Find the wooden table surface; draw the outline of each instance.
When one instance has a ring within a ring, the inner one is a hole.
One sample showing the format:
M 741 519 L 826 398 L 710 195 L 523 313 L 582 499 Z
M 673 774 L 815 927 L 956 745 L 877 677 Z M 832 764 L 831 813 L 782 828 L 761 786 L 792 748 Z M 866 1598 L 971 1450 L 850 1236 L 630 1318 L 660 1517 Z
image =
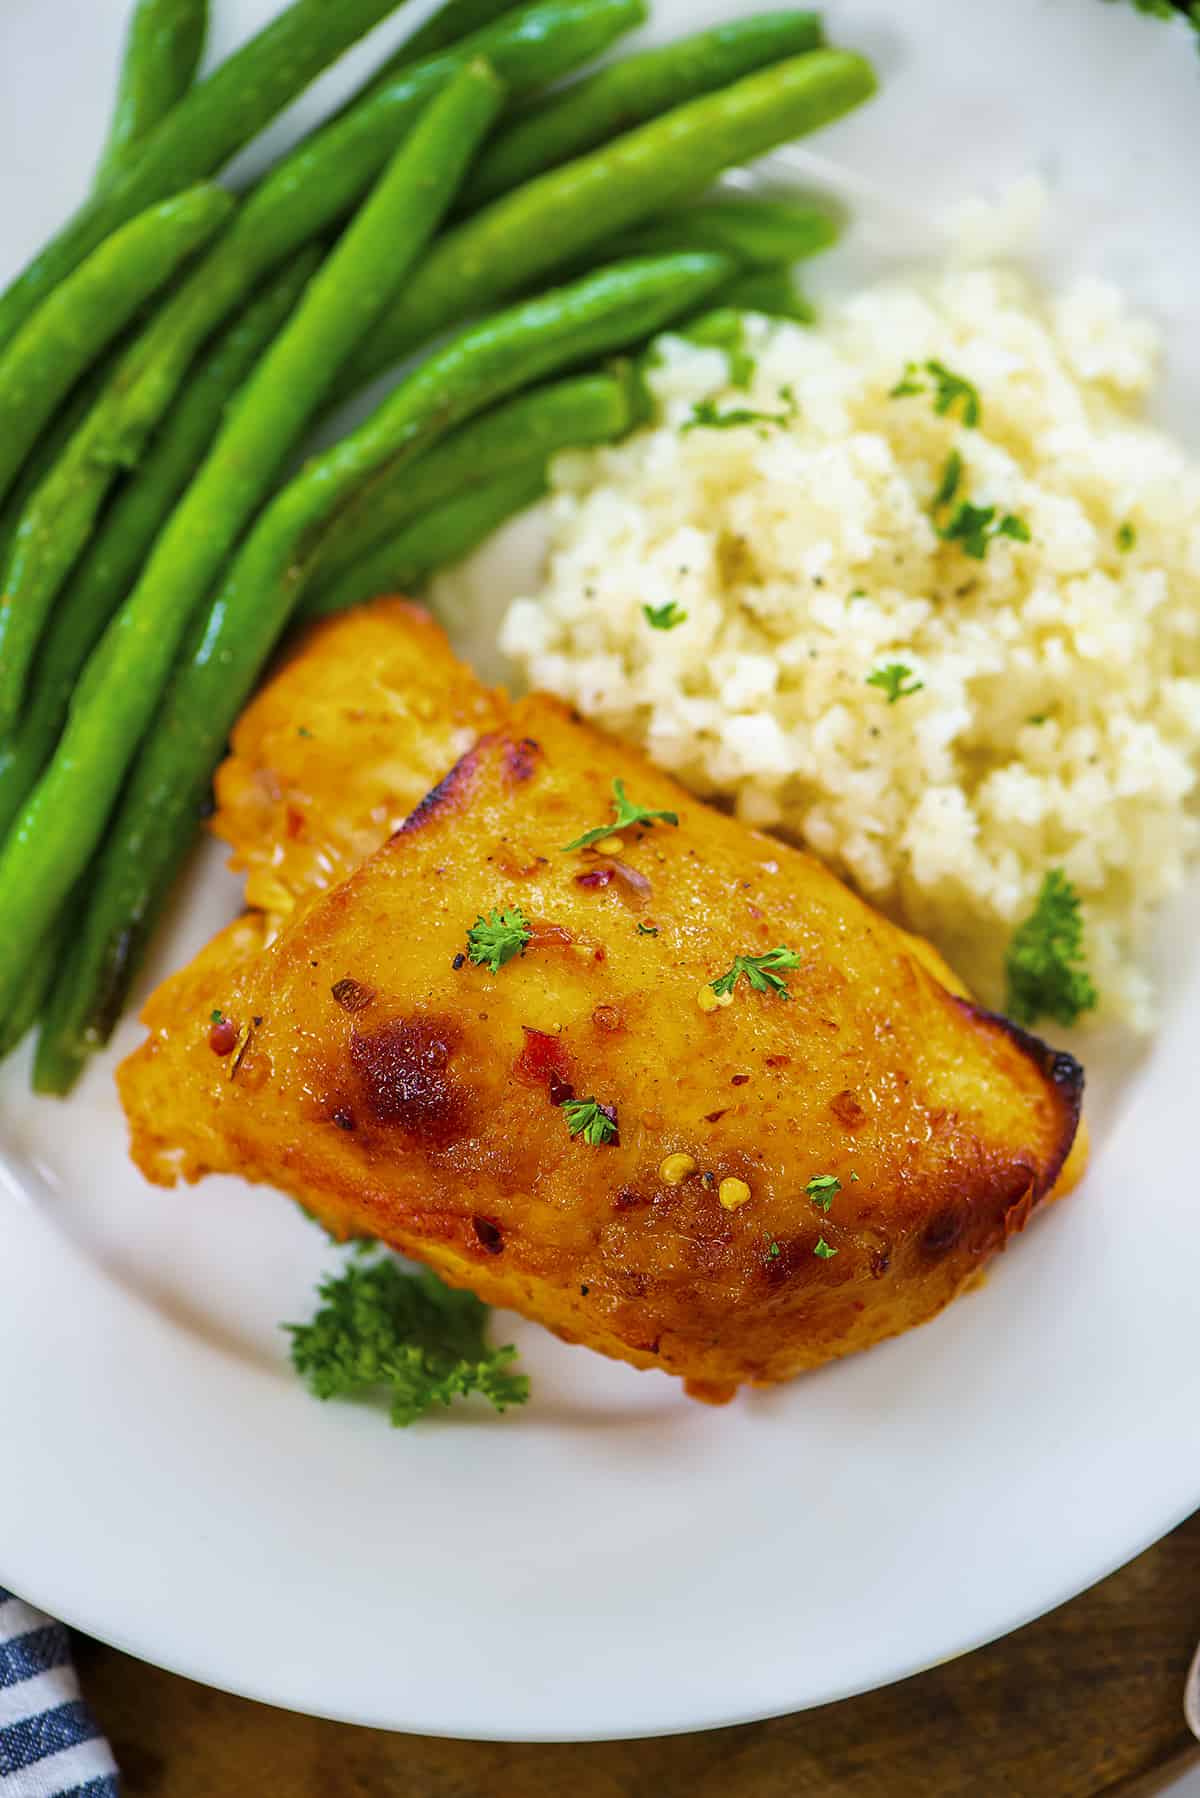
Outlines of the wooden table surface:
M 1182 1722 L 1182 1682 L 1200 1630 L 1200 1512 L 1103 1585 L 997 1644 L 883 1691 L 772 1722 L 704 1734 L 638 1742 L 555 1746 L 496 1745 L 394 1735 L 304 1718 L 208 1690 L 88 1641 L 78 1644 L 83 1683 L 124 1767 L 127 1798 L 1100 1798 L 1149 1798 L 1200 1757 Z

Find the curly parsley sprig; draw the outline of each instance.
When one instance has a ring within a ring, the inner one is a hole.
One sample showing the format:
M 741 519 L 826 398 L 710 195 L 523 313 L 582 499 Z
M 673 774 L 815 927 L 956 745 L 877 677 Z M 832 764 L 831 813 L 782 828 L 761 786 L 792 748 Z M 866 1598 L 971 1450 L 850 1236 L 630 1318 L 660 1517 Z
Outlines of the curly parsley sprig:
M 528 1376 L 508 1371 L 518 1352 L 512 1346 L 491 1349 L 485 1338 L 488 1309 L 472 1292 L 449 1289 L 429 1270 L 406 1273 L 391 1259 L 355 1259 L 320 1284 L 321 1306 L 309 1324 L 284 1326 L 291 1335 L 292 1364 L 319 1400 L 380 1394 L 388 1399 L 392 1425 L 406 1427 L 432 1408 L 477 1391 L 499 1411 L 526 1401 L 529 1391 Z
M 626 828 L 640 824 L 651 826 L 658 821 L 678 828 L 679 818 L 675 812 L 664 810 L 648 810 L 628 800 L 623 780 L 615 779 L 613 783 L 614 820 L 609 823 L 595 827 L 563 847 L 563 854 L 586 848 Z
M 486 917 L 481 914 L 467 934 L 468 956 L 472 964 L 487 966 L 494 975 L 503 965 L 524 951 L 532 937 L 532 928 L 518 906 L 498 911 L 493 909 Z
M 569 1100 L 561 1107 L 570 1134 L 574 1137 L 581 1136 L 589 1146 L 602 1146 L 606 1144 L 615 1144 L 618 1138 L 618 1125 L 615 1107 L 601 1104 L 593 1098 L 583 1100 Z
M 1028 1026 L 1045 1014 L 1064 1026 L 1073 1025 L 1082 1013 L 1096 1007 L 1099 995 L 1084 963 L 1084 929 L 1081 903 L 1075 888 L 1060 869 L 1050 869 L 1045 876 L 1032 914 L 1014 931 L 1005 960 L 1007 987 L 1006 1010 L 1016 1022 Z
M 732 994 L 739 980 L 745 977 L 753 989 L 762 992 L 772 992 L 787 1001 L 791 996 L 785 980 L 774 970 L 781 968 L 791 969 L 801 965 L 802 956 L 784 946 L 780 946 L 759 956 L 736 956 L 730 970 L 710 982 L 711 991 L 719 997 Z
M 889 706 L 924 689 L 924 683 L 918 679 L 905 684 L 914 671 L 906 664 L 897 662 L 884 665 L 867 676 L 865 684 L 883 690 Z

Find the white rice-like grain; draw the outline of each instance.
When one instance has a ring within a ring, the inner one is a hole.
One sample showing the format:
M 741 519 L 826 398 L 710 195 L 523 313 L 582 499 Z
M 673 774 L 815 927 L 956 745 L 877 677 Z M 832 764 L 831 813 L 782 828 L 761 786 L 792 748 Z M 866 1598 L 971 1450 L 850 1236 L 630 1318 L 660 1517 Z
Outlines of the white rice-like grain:
M 555 464 L 545 584 L 509 609 L 500 643 L 531 683 L 563 695 L 599 724 L 636 741 L 698 793 L 728 797 L 747 821 L 791 834 L 841 871 L 870 899 L 934 938 L 987 1001 L 1003 1001 L 1003 951 L 1051 867 L 1064 870 L 1084 900 L 1089 962 L 1105 1016 L 1148 1028 L 1154 1008 L 1139 956 L 1155 907 L 1179 887 L 1198 839 L 1193 797 L 1200 743 L 1200 467 L 1138 415 L 1155 370 L 1156 337 L 1111 287 L 1091 280 L 1046 299 L 1015 273 L 993 267 L 877 286 L 841 305 L 818 330 L 748 320 L 756 370 L 748 392 L 729 387 L 725 356 L 668 337 L 652 379 L 659 421 L 619 446 L 560 457 Z M 1028 522 L 1030 543 L 995 537 L 981 561 L 937 535 L 929 509 L 951 449 L 963 458 L 962 495 Z M 977 429 L 935 412 L 932 393 L 890 397 L 907 363 L 936 359 L 977 386 L 983 414 Z M 682 430 L 698 401 L 783 412 L 795 402 L 790 424 Z M 922 689 L 892 704 L 867 676 L 898 661 Z M 688 616 L 675 630 L 651 629 L 642 608 L 674 601 Z M 1133 527 L 1134 547 L 1119 548 L 1121 527 Z

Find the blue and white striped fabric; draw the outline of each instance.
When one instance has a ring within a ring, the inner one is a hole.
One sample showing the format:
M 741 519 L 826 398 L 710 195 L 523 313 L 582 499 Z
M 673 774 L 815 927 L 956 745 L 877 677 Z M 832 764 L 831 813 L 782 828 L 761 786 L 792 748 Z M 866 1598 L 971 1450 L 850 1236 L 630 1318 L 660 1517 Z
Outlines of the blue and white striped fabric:
M 120 1780 L 111 1751 L 81 1696 L 65 1628 L 0 1587 L 0 1798 L 120 1798 Z

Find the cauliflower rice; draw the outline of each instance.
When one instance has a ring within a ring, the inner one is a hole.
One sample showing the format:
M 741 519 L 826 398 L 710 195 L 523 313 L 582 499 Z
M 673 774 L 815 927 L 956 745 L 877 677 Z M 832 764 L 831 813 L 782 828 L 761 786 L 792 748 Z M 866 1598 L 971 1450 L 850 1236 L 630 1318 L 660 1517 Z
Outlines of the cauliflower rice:
M 1155 368 L 1155 337 L 1108 286 L 1090 281 L 1048 300 L 1009 270 L 955 270 L 928 281 L 876 286 L 842 305 L 817 331 L 750 318 L 746 342 L 757 363 L 748 392 L 731 387 L 725 355 L 668 337 L 652 379 L 659 421 L 618 447 L 561 456 L 554 465 L 546 584 L 508 610 L 500 644 L 533 684 L 562 694 L 600 725 L 637 741 L 699 794 L 729 796 L 744 820 L 795 836 L 901 921 L 930 935 L 989 1003 L 1003 1002 L 1003 951 L 1051 867 L 1062 868 L 1084 900 L 1089 964 L 1105 1015 L 1148 1027 L 1153 1004 L 1137 953 L 1155 905 L 1179 887 L 1198 832 L 1191 807 L 1200 741 L 1200 467 L 1137 415 Z M 982 561 L 938 537 L 929 510 L 952 449 L 962 457 L 961 496 L 1027 522 L 1030 542 L 993 537 Z M 977 386 L 983 408 L 977 429 L 935 412 L 932 392 L 891 398 L 907 364 L 936 359 Z M 717 410 L 795 411 L 788 424 L 682 430 L 696 403 L 717 396 Z M 867 677 L 890 663 L 905 663 L 921 689 L 893 702 Z M 675 602 L 688 616 L 676 629 L 652 629 L 642 609 Z

